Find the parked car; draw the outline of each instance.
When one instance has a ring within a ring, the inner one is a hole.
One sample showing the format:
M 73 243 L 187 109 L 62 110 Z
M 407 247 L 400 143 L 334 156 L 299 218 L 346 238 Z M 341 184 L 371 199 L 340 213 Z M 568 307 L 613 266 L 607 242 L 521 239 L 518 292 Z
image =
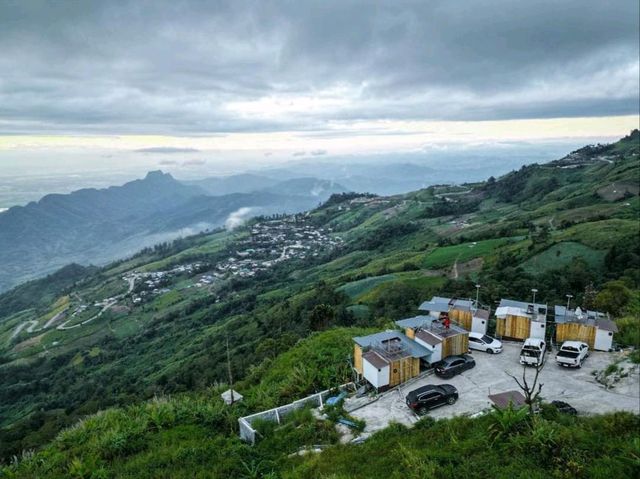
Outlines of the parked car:
M 468 355 L 456 355 L 454 356 L 450 356 L 437 363 L 434 365 L 435 373 L 437 376 L 445 378 L 450 378 L 466 370 L 473 368 L 476 364 L 474 359 Z
M 565 414 L 574 415 L 574 416 L 578 414 L 577 410 L 566 402 L 555 400 L 551 402 L 551 405 L 555 406 L 558 411 Z
M 503 349 L 502 342 L 490 336 L 479 333 L 473 332 L 469 332 L 469 348 L 476 350 L 484 351 L 490 354 L 501 353 Z
M 583 362 L 588 356 L 588 346 L 586 343 L 578 341 L 565 341 L 561 346 L 556 356 L 556 362 L 560 365 L 564 367 L 580 368 Z
M 427 411 L 445 404 L 452 405 L 458 400 L 458 391 L 454 386 L 447 384 L 441 385 L 427 385 L 419 388 L 408 393 L 406 397 L 406 403 L 412 410 L 421 415 Z
M 524 365 L 538 366 L 543 363 L 546 350 L 546 344 L 544 340 L 537 338 L 527 338 L 522 347 L 520 355 L 520 363 Z

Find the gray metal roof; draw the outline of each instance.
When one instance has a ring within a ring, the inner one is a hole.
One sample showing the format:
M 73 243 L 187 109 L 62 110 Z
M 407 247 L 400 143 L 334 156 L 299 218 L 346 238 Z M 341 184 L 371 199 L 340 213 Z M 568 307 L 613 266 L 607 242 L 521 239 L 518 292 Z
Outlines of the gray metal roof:
M 395 322 L 400 328 L 410 328 L 415 330 L 422 329 L 426 330 L 442 338 L 469 332 L 454 322 L 451 323 L 449 328 L 445 328 L 440 320 L 430 316 L 415 316 L 415 317 L 399 320 Z
M 419 310 L 426 311 L 443 312 L 447 312 L 451 309 L 471 310 L 472 306 L 472 301 L 468 300 L 454 298 L 450 298 L 434 296 L 430 301 L 425 301 L 419 306 Z
M 501 299 L 499 307 L 513 307 L 520 308 L 525 310 L 530 306 L 528 305 L 533 305 L 537 309 L 542 308 L 546 310 L 548 306 L 545 304 L 525 302 L 507 299 Z
M 421 340 L 432 346 L 436 346 L 444 341 L 438 336 L 426 330 L 421 330 L 416 331 L 416 338 Z
M 381 369 L 389 365 L 389 361 L 381 355 L 376 352 L 372 350 L 363 354 L 363 358 L 378 369 Z
M 474 317 L 487 320 L 489 319 L 490 313 L 488 310 L 481 309 L 477 309 L 473 314 Z
M 377 350 L 384 342 L 389 340 L 398 339 L 405 350 L 407 354 L 415 358 L 420 358 L 432 355 L 430 351 L 409 338 L 401 332 L 393 331 L 383 331 L 385 332 L 376 333 L 371 335 L 359 337 L 354 337 L 353 340 L 360 346 L 364 348 L 373 348 Z
M 500 303 L 498 307 L 499 308 L 507 307 L 520 309 L 523 315 L 528 316 L 532 316 L 532 319 L 538 320 L 542 317 L 546 318 L 548 311 L 546 304 L 534 303 L 530 303 L 518 301 L 507 299 L 501 299 Z
M 607 318 L 605 314 L 601 312 L 589 310 L 584 311 L 582 310 L 569 310 L 564 306 L 556 305 L 554 309 L 555 317 L 555 322 L 559 324 L 568 323 L 579 323 L 594 326 L 598 326 L 598 322 Z
M 526 403 L 526 399 L 521 392 L 516 390 L 490 395 L 488 396 L 490 400 L 494 403 L 496 407 L 500 409 L 504 409 L 508 407 L 510 403 L 516 408 L 524 406 Z
M 420 315 L 414 317 L 396 321 L 395 323 L 399 326 L 403 328 L 412 328 L 414 329 L 423 327 L 427 327 L 436 319 L 431 316 L 425 315 Z
M 612 320 L 608 318 L 600 318 L 596 321 L 598 329 L 614 332 L 618 332 L 619 331 L 616 323 Z

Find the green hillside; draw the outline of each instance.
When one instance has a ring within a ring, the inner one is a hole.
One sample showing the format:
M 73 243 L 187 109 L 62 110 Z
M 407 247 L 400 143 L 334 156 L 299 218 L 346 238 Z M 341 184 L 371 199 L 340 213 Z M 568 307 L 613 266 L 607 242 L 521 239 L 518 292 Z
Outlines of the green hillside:
M 269 471 L 280 471 L 272 477 L 320 477 L 327 472 L 323 460 L 287 461 L 286 455 L 317 440 L 336 442 L 332 432 L 303 414 L 254 450 L 239 443 L 234 430 L 238 415 L 285 402 L 349 379 L 350 337 L 366 328 L 378 328 L 415 311 L 416 304 L 433 294 L 473 297 L 480 283 L 480 302 L 492 307 L 502 297 L 529 298 L 531 288 L 537 288 L 540 301 L 563 304 L 569 292 L 577 303 L 622 315 L 640 284 L 639 198 L 634 186 L 640 176 L 638 132 L 613 145 L 583 148 L 554 163 L 527 166 L 504 177 L 461 187 L 434 187 L 394 197 L 340 194 L 305 215 L 259 218 L 232 232 L 219 231 L 149 248 L 133 257 L 99 269 L 73 270 L 19 287 L 0 296 L 0 456 L 5 463 L 27 450 L 45 449 L 2 473 L 28 477 L 261 477 Z M 595 434 L 611 435 L 609 423 L 619 421 L 624 431 L 636 419 L 614 416 L 557 424 L 559 436 L 585 433 L 575 454 L 584 454 Z M 229 411 L 216 399 L 227 378 L 227 341 L 233 377 L 248 401 Z M 461 443 L 487 444 L 480 431 L 487 426 L 481 421 L 459 436 Z M 293 238 L 287 247 L 276 241 L 281 223 L 297 228 L 302 239 Z M 542 432 L 511 440 L 525 450 Z M 447 427 L 459 428 L 462 419 L 433 426 L 437 438 Z M 361 452 L 335 448 L 336 462 Z M 263 251 L 254 244 L 262 234 L 275 243 Z M 448 460 L 436 457 L 424 463 L 425 470 Z M 469 462 L 461 471 L 481 467 L 481 457 Z M 385 439 L 377 439 L 366 446 L 375 450 Z M 418 441 L 427 432 L 411 431 Z M 155 397 L 176 398 L 147 403 Z M 75 424 L 47 445 L 61 430 Z M 346 468 L 334 477 L 348 477 Z M 390 440 L 402 432 L 388 431 Z M 450 463 L 451 472 L 464 465 Z M 616 462 L 616 471 L 629 471 Z M 356 473 L 366 478 L 366 467 Z

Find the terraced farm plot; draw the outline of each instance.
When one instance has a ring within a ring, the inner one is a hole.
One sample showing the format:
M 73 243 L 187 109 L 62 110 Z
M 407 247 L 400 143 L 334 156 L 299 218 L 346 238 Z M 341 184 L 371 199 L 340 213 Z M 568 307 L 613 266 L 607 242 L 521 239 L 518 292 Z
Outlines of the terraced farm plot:
M 380 284 L 386 282 L 394 280 L 397 276 L 393 274 L 387 274 L 387 275 L 365 278 L 361 280 L 350 282 L 337 289 L 343 292 L 353 299 L 364 294 Z
M 439 247 L 426 255 L 423 264 L 424 267 L 434 269 L 449 267 L 453 265 L 456 261 L 461 262 L 466 262 L 479 257 L 483 257 L 488 255 L 504 244 L 517 238 L 502 238 L 498 239 L 493 239 L 475 242 L 470 242 L 452 246 Z
M 536 274 L 542 273 L 547 270 L 554 269 L 570 264 L 574 259 L 579 257 L 584 259 L 588 263 L 591 268 L 598 269 L 602 267 L 603 261 L 606 251 L 597 250 L 576 242 L 564 242 L 555 244 L 546 250 L 536 255 L 525 262 L 523 266 L 527 271 Z

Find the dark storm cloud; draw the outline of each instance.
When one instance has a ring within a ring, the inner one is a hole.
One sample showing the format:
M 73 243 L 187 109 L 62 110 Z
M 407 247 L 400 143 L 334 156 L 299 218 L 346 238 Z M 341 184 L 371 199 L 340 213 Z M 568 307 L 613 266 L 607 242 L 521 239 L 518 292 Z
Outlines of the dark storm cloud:
M 377 119 L 498 119 L 631 114 L 638 112 L 638 1 L 603 2 L 599 0 L 513 2 L 504 0 L 456 2 L 449 1 L 405 2 L 337 1 L 172 1 L 54 2 L 33 0 L 26 2 L 0 2 L 0 124 L 3 130 L 22 133 L 52 132 L 197 134 L 243 131 L 275 131 L 289 129 L 323 132 L 326 122 Z M 307 107 L 307 99 L 320 99 L 320 105 Z

